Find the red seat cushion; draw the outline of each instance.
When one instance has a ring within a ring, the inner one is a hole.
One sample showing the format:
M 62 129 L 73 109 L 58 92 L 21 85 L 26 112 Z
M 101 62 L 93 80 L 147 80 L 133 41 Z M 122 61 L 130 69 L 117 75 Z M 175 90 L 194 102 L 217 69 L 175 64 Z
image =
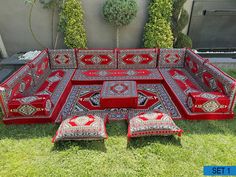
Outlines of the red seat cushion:
M 140 113 L 140 114 L 136 116 L 131 118 L 129 121 L 128 134 L 128 138 L 135 137 L 147 136 L 154 135 L 167 135 L 178 134 L 180 137 L 183 130 L 176 126 L 174 122 L 170 116 L 164 113 L 158 112 L 153 111 L 153 112 Z
M 50 98 L 48 95 L 42 95 L 38 96 L 30 96 L 18 98 L 13 98 L 8 104 L 9 112 L 9 116 L 27 117 L 36 116 L 45 116 L 49 115 L 52 105 Z
M 106 119 L 104 119 L 96 115 L 93 115 L 89 114 L 91 115 L 79 116 L 72 116 L 63 121 L 60 126 L 56 133 L 56 134 L 52 140 L 52 142 L 55 142 L 67 140 L 99 140 L 107 138 L 106 127 L 105 128 Z
M 187 100 L 187 104 L 191 111 L 194 112 L 199 112 L 216 113 L 224 113 L 229 111 L 229 107 L 230 99 L 226 96 L 223 94 L 219 92 L 195 92 L 193 93 L 189 93 Z

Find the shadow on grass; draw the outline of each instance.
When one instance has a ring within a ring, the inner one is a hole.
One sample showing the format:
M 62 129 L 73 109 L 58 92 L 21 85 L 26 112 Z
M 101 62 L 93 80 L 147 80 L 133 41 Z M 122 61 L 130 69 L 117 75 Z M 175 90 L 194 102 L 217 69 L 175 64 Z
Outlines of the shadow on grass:
M 106 127 L 108 136 L 126 136 L 127 134 L 127 122 L 124 120 L 120 120 L 122 121 L 111 121 L 108 123 L 107 123 Z
M 8 125 L 0 124 L 0 139 L 8 138 L 17 139 L 25 139 L 36 138 L 49 137 L 53 137 L 58 127 L 58 125 L 48 124 L 39 124 L 21 125 Z
M 104 140 L 94 140 L 92 141 L 62 141 L 55 143 L 52 149 L 52 151 L 61 151 L 73 148 L 74 147 L 76 147 L 80 149 L 81 150 L 92 150 L 97 151 L 106 152 L 107 150 L 105 146 Z
M 151 137 L 147 137 L 131 138 L 127 143 L 127 148 L 129 149 L 136 148 L 140 148 L 151 145 L 151 144 L 155 143 L 159 143 L 165 145 L 173 145 L 182 147 L 181 141 L 178 137 L 174 136 L 149 136 Z

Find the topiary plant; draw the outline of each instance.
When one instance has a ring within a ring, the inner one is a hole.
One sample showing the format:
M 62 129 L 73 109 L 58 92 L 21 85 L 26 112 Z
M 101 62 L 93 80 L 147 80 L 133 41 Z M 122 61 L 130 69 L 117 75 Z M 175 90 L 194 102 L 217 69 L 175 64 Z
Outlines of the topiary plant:
M 185 47 L 188 48 L 192 48 L 192 41 L 190 37 L 182 33 L 179 33 L 178 37 L 177 38 L 177 42 L 176 40 L 175 47 L 177 48 L 181 48 Z
M 174 0 L 173 9 L 174 9 L 172 17 L 172 30 L 174 37 L 174 47 L 180 48 L 184 47 L 188 47 L 192 46 L 192 42 L 190 38 L 186 35 L 183 34 L 182 31 L 186 25 L 187 25 L 189 16 L 187 11 L 184 8 L 183 10 L 183 6 L 186 1 L 187 0 Z M 179 38 L 181 39 L 178 39 Z
M 116 39 L 117 47 L 119 47 L 119 28 L 126 25 L 130 24 L 131 22 L 135 17 L 137 13 L 137 4 L 135 0 L 107 0 L 104 5 L 103 7 L 103 11 L 104 19 L 109 23 L 115 26 L 116 28 L 117 33 L 116 34 Z
M 83 12 L 80 0 L 66 0 L 64 4 L 63 5 L 62 10 L 59 16 L 60 16 L 60 23 L 59 25 L 62 32 L 64 32 L 65 38 L 64 36 L 64 41 L 67 47 L 72 48 L 86 48 L 87 46 L 87 40 L 84 24 Z
M 144 46 L 144 47 L 149 48 L 156 48 L 154 47 L 161 48 L 169 48 L 173 47 L 173 37 L 170 25 L 170 23 L 163 19 L 157 19 L 153 21 L 146 24 L 145 27 Z
M 153 0 L 149 6 L 149 16 L 148 23 L 146 23 L 144 30 L 144 47 L 149 48 L 156 48 L 154 47 L 163 48 L 172 48 L 173 46 L 173 36 L 170 22 L 172 14 L 172 0 Z

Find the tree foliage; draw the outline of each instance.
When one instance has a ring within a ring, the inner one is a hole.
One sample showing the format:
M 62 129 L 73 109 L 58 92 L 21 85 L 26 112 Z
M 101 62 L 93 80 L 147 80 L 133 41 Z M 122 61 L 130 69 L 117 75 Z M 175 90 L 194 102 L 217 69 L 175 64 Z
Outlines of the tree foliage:
M 173 47 L 173 36 L 171 28 L 171 21 L 173 1 L 171 0 L 154 0 L 150 3 L 149 8 L 149 17 L 148 21 L 145 26 L 144 30 L 144 47 L 149 48 L 156 48 L 154 47 L 163 48 L 169 48 Z
M 87 38 L 84 26 L 84 13 L 81 4 L 80 0 L 66 0 L 64 4 L 63 5 L 61 13 L 59 14 L 60 18 L 60 24 L 59 22 L 60 29 L 64 34 L 64 41 L 67 47 L 72 48 L 86 48 L 87 46 Z

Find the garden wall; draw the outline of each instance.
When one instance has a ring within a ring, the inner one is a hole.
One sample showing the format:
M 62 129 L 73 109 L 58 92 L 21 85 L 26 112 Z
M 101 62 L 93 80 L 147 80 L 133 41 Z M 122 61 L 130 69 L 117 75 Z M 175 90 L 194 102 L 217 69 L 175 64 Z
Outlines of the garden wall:
M 3 41 L 7 50 L 8 54 L 11 55 L 17 52 L 23 51 L 34 50 L 32 49 L 52 48 L 52 35 L 51 10 L 43 9 L 41 4 L 37 3 L 33 9 L 32 18 L 32 27 L 34 32 L 36 36 L 44 46 L 42 47 L 34 40 L 30 32 L 28 22 L 28 17 L 30 9 L 30 6 L 25 4 L 23 0 L 9 0 L 5 1 L 1 1 L 0 12 L 0 34 L 2 35 Z M 105 0 L 82 0 L 83 5 L 85 13 L 85 23 L 86 31 L 88 38 L 88 48 L 114 48 L 116 44 L 115 39 L 115 28 L 108 24 L 103 20 L 102 11 L 102 7 Z M 141 47 L 142 39 L 143 27 L 146 22 L 147 18 L 147 7 L 150 0 L 137 0 L 138 6 L 138 12 L 137 17 L 133 20 L 129 26 L 125 27 L 120 30 L 120 48 L 134 48 Z M 65 48 L 63 42 L 63 38 L 60 34 L 58 45 L 57 48 Z M 56 22 L 54 25 L 54 39 L 56 32 Z M 191 9 L 191 5 L 187 5 L 187 9 Z M 56 16 L 55 23 L 57 20 L 57 14 Z

